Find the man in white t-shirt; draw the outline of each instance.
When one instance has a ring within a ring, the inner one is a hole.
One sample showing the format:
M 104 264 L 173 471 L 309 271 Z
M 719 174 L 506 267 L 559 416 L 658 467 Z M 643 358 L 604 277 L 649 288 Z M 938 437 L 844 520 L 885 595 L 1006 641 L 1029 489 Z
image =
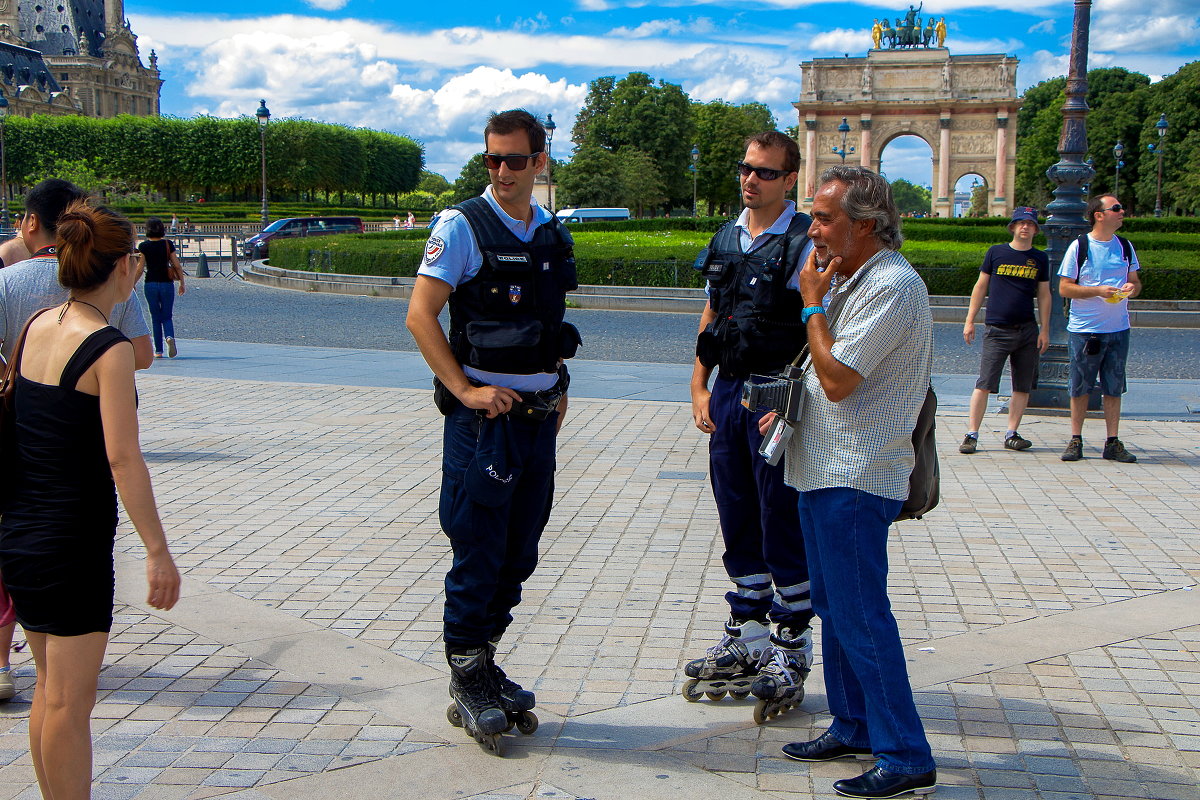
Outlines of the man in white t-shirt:
M 1108 438 L 1103 448 L 1103 458 L 1124 463 L 1136 463 L 1136 456 L 1128 452 L 1118 436 L 1122 393 L 1126 391 L 1125 371 L 1129 346 L 1130 324 L 1127 300 L 1140 294 L 1139 264 L 1132 244 L 1115 233 L 1124 222 L 1124 208 L 1114 195 L 1103 195 L 1092 199 L 1087 206 L 1087 216 L 1093 224 L 1091 232 L 1070 244 L 1061 263 L 1059 290 L 1062 297 L 1071 301 L 1068 328 L 1070 359 L 1069 382 L 1071 437 L 1061 457 L 1064 462 L 1082 459 L 1082 430 L 1087 408 L 1088 395 L 1099 379 Z M 1080 247 L 1086 247 L 1086 253 L 1080 254 Z

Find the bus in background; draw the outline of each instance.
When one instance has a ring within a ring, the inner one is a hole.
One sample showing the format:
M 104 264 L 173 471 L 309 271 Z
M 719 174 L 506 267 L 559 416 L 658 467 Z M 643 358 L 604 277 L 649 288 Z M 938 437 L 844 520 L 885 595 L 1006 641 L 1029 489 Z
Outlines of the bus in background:
M 558 211 L 556 216 L 560 222 L 567 224 L 589 222 L 616 221 L 626 221 L 630 219 L 630 212 L 628 208 L 569 208 Z

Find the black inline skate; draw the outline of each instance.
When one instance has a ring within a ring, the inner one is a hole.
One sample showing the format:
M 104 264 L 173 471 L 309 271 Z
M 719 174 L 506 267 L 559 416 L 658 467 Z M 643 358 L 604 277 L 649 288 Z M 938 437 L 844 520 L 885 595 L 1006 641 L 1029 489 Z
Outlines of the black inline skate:
M 760 667 L 758 677 L 753 681 L 751 692 L 758 699 L 753 714 L 754 721 L 758 724 L 763 724 L 768 720 L 800 705 L 804 698 L 804 682 L 810 672 L 813 660 L 812 630 L 809 626 L 801 630 L 776 623 L 771 625 L 770 648 Z
M 502 708 L 491 671 L 489 655 L 487 647 L 462 650 L 447 650 L 447 659 L 451 669 L 449 692 L 453 700 L 446 713 L 448 721 L 456 727 L 463 727 L 478 742 L 497 755 L 502 755 L 501 733 L 511 726 L 508 716 Z
M 494 660 L 499 638 L 488 642 L 488 662 L 492 679 L 496 686 L 501 709 L 505 712 L 507 719 L 506 733 L 515 726 L 519 732 L 525 735 L 531 735 L 537 730 L 539 722 L 537 716 L 531 712 L 535 706 L 536 698 L 533 692 L 525 689 L 507 676 L 505 672 Z
M 703 695 L 714 701 L 722 699 L 727 693 L 736 699 L 745 699 L 750 693 L 752 684 L 757 676 L 759 663 L 768 647 L 768 628 L 764 621 L 754 620 L 738 621 L 732 618 L 726 623 L 724 636 L 718 644 L 709 648 L 704 658 L 694 660 L 685 665 L 684 672 L 690 679 L 683 685 L 682 694 L 690 702 L 697 702 Z

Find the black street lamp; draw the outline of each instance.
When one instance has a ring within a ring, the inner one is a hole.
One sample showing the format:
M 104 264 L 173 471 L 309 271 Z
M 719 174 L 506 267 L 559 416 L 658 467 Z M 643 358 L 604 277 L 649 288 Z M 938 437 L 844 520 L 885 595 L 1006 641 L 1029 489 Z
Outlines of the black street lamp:
M 697 145 L 694 145 L 690 152 L 692 163 L 690 166 L 693 176 L 693 201 L 692 216 L 697 218 L 697 191 L 698 163 L 700 156 L 700 152 Z
M 1120 170 L 1124 165 L 1123 159 L 1124 151 L 1124 147 L 1122 143 L 1118 141 L 1112 151 L 1115 163 L 1115 167 L 1114 196 L 1119 197 L 1119 182 Z
M 267 178 L 265 144 L 265 138 L 266 128 L 270 118 L 270 112 L 266 106 L 266 100 L 262 99 L 259 108 L 254 112 L 258 122 L 260 133 L 260 147 L 262 178 L 261 183 L 262 190 L 261 223 L 263 228 L 267 227 L 269 218 L 267 184 Z
M 847 155 L 855 153 L 855 146 L 850 146 L 847 150 L 847 138 L 851 128 L 848 124 L 846 117 L 843 117 L 841 124 L 836 128 L 842 135 L 841 148 L 833 147 L 832 152 L 836 155 L 840 156 L 843 165 Z
M 8 203 L 8 190 L 6 166 L 6 159 L 4 137 L 4 124 L 9 106 L 8 100 L 0 93 L 0 229 L 8 231 L 10 223 L 10 219 Z
M 552 169 L 552 146 L 553 136 L 557 127 L 552 118 L 552 114 L 547 114 L 547 120 L 544 126 L 547 134 L 547 177 L 548 199 L 549 210 L 553 215 L 554 211 Z
M 1148 149 L 1157 155 L 1157 177 L 1156 200 L 1154 217 L 1162 217 L 1162 173 L 1163 155 L 1165 148 L 1165 135 L 1169 126 L 1164 112 L 1155 125 L 1159 139 L 1158 145 L 1150 144 Z

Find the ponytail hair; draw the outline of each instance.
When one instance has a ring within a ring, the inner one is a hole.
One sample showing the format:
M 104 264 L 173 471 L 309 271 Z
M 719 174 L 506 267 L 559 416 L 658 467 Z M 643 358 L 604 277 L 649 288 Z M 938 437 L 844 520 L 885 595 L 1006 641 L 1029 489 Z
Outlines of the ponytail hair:
M 121 258 L 130 255 L 134 240 L 133 227 L 127 219 L 105 207 L 93 205 L 86 201 L 78 201 L 71 204 L 59 218 L 57 228 L 57 241 L 60 283 L 67 289 L 86 290 L 96 288 L 107 281 Z

